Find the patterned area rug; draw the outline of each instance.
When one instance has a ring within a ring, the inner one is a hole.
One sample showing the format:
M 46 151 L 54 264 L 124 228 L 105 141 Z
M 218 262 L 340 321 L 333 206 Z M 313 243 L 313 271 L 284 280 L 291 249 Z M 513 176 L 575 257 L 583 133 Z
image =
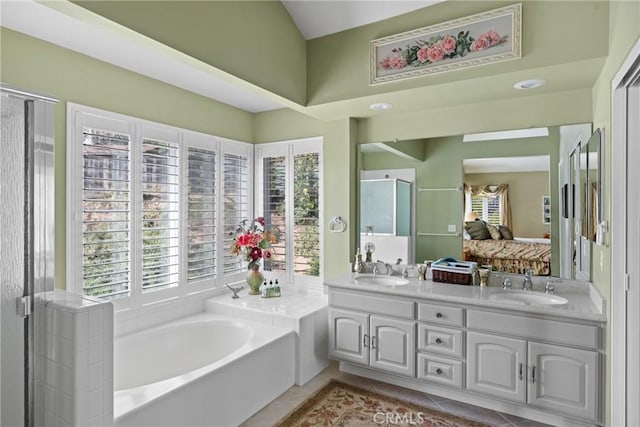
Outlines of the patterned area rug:
M 380 426 L 384 427 L 409 426 L 438 427 L 487 427 L 486 424 L 470 421 L 460 417 L 448 414 L 366 390 L 334 380 L 332 380 L 278 423 L 276 427 L 313 427 L 317 426 L 338 427 L 347 427 Z

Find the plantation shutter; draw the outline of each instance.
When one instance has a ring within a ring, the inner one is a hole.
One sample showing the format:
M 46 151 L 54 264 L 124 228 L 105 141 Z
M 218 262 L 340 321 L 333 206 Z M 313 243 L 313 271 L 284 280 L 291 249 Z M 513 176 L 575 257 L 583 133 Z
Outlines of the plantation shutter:
M 471 205 L 472 211 L 476 212 L 483 220 L 490 224 L 496 225 L 496 226 L 501 224 L 500 218 L 501 206 L 501 196 L 493 196 L 489 197 L 485 196 L 471 196 Z
M 189 281 L 211 278 L 216 277 L 216 152 L 197 148 L 188 148 L 188 155 L 187 234 L 188 241 L 187 258 L 188 265 L 187 276 Z
M 142 196 L 143 200 L 142 213 L 142 290 L 145 292 L 177 286 L 179 279 L 179 153 L 177 143 L 144 138 L 142 145 Z
M 286 168 L 287 164 L 285 156 L 263 157 L 263 212 L 265 220 L 265 229 L 274 230 L 279 230 L 278 238 L 276 243 L 272 245 L 272 259 L 264 262 L 264 269 L 268 271 L 277 271 L 282 272 L 286 271 L 286 192 Z
M 295 154 L 293 163 L 294 183 L 294 195 L 293 199 L 294 213 L 294 273 L 303 275 L 320 276 L 320 254 L 319 235 L 320 219 L 319 215 L 320 157 L 318 153 Z
M 484 219 L 483 213 L 484 211 L 484 197 L 480 196 L 471 196 L 471 210 L 476 213 L 477 213 L 480 218 Z
M 236 232 L 241 221 L 249 218 L 249 160 L 247 156 L 229 153 L 224 153 L 224 160 L 223 178 L 224 192 L 224 262 L 224 273 L 231 273 L 246 270 L 246 261 L 241 258 L 231 253 L 231 245 L 234 239 Z
M 84 127 L 82 153 L 83 161 L 83 189 L 82 196 L 83 224 L 82 245 L 83 267 L 82 271 L 83 281 L 82 285 L 85 295 L 105 297 L 126 296 L 130 291 L 130 246 L 131 242 L 130 227 L 130 201 L 131 135 L 93 128 Z

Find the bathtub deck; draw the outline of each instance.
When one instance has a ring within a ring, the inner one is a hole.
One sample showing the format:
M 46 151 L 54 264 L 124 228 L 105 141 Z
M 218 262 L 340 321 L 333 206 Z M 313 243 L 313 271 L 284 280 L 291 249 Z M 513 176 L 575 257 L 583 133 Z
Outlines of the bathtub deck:
M 328 299 L 326 294 L 319 290 L 305 290 L 286 286 L 282 286 L 282 296 L 275 298 L 262 298 L 257 295 L 248 295 L 246 290 L 241 291 L 238 299 L 232 299 L 229 293 L 210 298 L 205 301 L 205 311 L 295 331 L 296 335 L 296 385 L 302 385 L 312 378 L 328 366 Z

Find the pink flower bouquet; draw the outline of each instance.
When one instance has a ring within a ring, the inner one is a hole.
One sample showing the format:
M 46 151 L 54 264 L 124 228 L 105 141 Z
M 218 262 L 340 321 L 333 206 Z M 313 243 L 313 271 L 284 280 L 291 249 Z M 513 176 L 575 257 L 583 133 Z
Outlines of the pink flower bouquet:
M 231 252 L 236 255 L 243 256 L 248 263 L 248 270 L 258 267 L 261 259 L 269 260 L 273 254 L 271 246 L 276 243 L 279 232 L 277 228 L 269 230 L 265 230 L 265 222 L 264 217 L 259 217 L 252 220 L 243 220 L 236 231 L 235 241 L 231 244 Z

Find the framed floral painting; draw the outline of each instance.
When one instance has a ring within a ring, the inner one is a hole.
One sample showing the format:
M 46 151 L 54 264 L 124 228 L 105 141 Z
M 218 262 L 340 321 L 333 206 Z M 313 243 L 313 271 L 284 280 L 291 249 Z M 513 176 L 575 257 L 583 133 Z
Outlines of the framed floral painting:
M 519 58 L 521 57 L 521 12 L 522 6 L 520 3 L 490 11 L 370 41 L 370 81 L 372 85 L 452 70 Z

